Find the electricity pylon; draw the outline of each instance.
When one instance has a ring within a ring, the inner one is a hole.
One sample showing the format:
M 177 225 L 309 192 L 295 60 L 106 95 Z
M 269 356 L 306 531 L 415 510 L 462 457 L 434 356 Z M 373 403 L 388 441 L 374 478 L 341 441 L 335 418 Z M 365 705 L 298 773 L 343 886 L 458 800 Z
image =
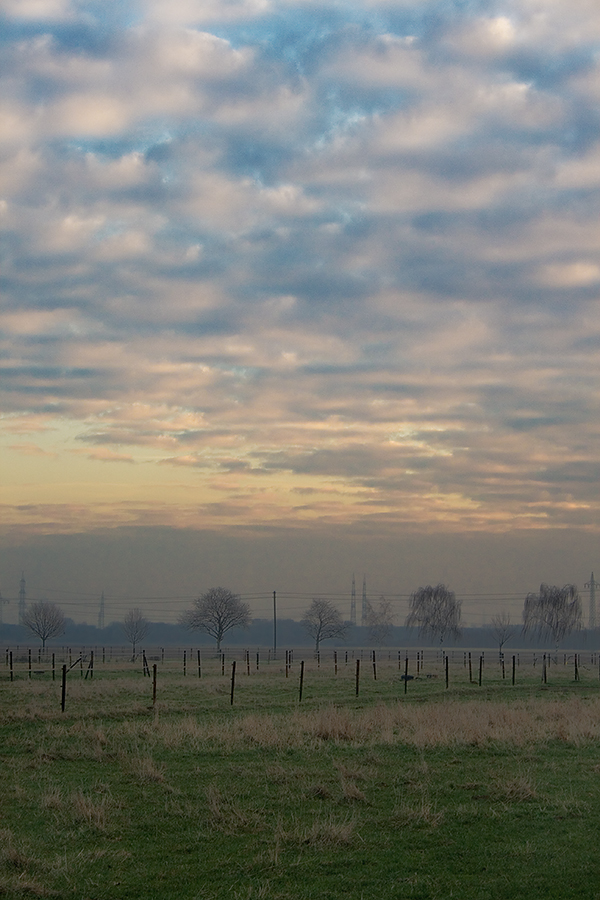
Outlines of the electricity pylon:
M 595 629 L 596 625 L 596 606 L 595 589 L 600 586 L 599 582 L 595 581 L 593 571 L 589 582 L 585 583 L 584 587 L 590 589 L 589 608 L 589 615 L 588 626 L 590 630 Z

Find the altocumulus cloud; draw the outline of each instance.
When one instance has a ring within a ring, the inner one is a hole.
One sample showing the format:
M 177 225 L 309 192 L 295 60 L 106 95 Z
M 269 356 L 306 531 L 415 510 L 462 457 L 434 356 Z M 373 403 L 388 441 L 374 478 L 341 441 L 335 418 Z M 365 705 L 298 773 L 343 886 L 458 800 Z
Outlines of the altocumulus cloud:
M 72 0 L 12 0 L 3 4 L 0 203 L 3 233 L 2 346 L 2 447 L 16 474 L 1 518 L 7 527 L 80 530 L 85 507 L 89 527 L 127 521 L 196 527 L 244 522 L 257 524 L 374 521 L 379 526 L 501 531 L 513 527 L 594 527 L 599 506 L 597 468 L 600 318 L 600 10 L 585 0 L 513 0 L 467 4 L 437 0 L 367 0 L 350 4 L 271 0 L 97 3 Z M 33 479 L 71 482 L 63 501 L 49 489 L 35 504 L 24 485 Z M 98 497 L 89 485 L 123 471 L 121 487 Z

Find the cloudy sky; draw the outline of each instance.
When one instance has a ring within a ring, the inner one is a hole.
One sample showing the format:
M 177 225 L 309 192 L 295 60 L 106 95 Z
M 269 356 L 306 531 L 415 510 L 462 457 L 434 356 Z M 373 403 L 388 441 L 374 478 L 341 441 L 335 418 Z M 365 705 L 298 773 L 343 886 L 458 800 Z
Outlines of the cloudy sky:
M 379 592 L 406 594 L 425 582 L 445 580 L 460 593 L 518 596 L 545 581 L 584 583 L 599 556 L 600 130 L 600 11 L 595 0 L 305 0 L 2 0 L 1 6 L 0 213 L 3 230 L 0 383 L 2 464 L 0 590 L 14 597 L 24 568 L 33 592 L 185 595 L 222 582 L 241 592 L 348 590 L 353 569 Z M 492 610 L 492 600 L 472 609 L 473 616 Z

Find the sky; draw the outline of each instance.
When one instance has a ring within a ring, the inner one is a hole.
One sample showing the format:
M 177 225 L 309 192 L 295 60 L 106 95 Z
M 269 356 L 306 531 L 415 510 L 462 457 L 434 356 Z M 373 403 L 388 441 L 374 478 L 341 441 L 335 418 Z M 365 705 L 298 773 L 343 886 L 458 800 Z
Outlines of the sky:
M 466 618 L 479 625 L 502 607 L 519 617 L 524 595 L 545 582 L 585 584 L 599 564 L 600 146 L 600 10 L 594 0 L 182 0 L 1 0 L 0 217 L 2 232 L 0 331 L 0 586 L 4 621 L 15 621 L 19 579 L 24 571 L 29 597 L 57 599 L 77 618 L 93 620 L 101 590 L 115 619 L 134 602 L 155 618 L 174 621 L 192 597 L 218 583 L 253 599 L 253 612 L 268 615 L 272 589 L 281 591 L 281 611 L 299 618 L 306 598 L 328 592 L 348 602 L 353 571 L 360 591 L 364 574 L 371 594 L 394 596 L 400 622 L 410 593 L 422 584 L 442 581 L 463 597 Z

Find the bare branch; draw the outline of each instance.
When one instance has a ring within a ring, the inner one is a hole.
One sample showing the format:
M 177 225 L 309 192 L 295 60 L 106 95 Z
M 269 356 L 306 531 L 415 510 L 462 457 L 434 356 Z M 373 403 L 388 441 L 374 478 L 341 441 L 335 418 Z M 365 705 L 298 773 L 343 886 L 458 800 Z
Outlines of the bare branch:
M 146 636 L 148 632 L 149 624 L 138 607 L 128 611 L 123 621 L 122 626 L 128 639 L 132 646 L 132 660 L 135 660 L 136 652 L 136 647 Z
M 347 626 L 337 608 L 334 604 L 327 600 L 321 599 L 313 599 L 311 605 L 305 612 L 301 625 L 315 641 L 315 651 L 318 653 L 321 641 L 337 637 L 342 638 L 346 635 Z
M 582 609 L 577 587 L 571 583 L 561 587 L 542 583 L 538 594 L 532 593 L 528 594 L 525 600 L 523 612 L 523 633 L 537 636 L 541 639 L 551 637 L 557 647 L 561 640 L 574 630 L 580 627 L 582 618 Z
M 393 627 L 393 614 L 390 601 L 382 596 L 378 601 L 376 606 L 369 603 L 366 616 L 366 624 L 369 629 L 369 640 L 376 645 L 379 646 L 386 644 Z
M 46 601 L 38 601 L 29 605 L 23 616 L 22 624 L 38 637 L 42 642 L 42 649 L 45 650 L 46 641 L 63 633 L 65 629 L 65 619 L 64 615 L 58 606 L 54 603 Z
M 460 636 L 461 602 L 456 599 L 455 593 L 442 584 L 433 587 L 429 585 L 420 588 L 412 594 L 410 599 L 411 611 L 406 621 L 406 627 L 412 627 L 417 626 L 421 635 L 433 637 L 438 636 L 441 644 L 447 634 L 456 639 Z
M 516 634 L 516 628 L 511 625 L 511 618 L 509 612 L 503 611 L 492 617 L 491 622 L 490 629 L 493 636 L 498 645 L 499 651 L 501 654 L 503 646 Z
M 202 631 L 214 637 L 217 643 L 217 650 L 220 650 L 224 635 L 231 629 L 237 627 L 248 628 L 251 622 L 251 611 L 249 605 L 241 601 L 240 597 L 229 590 L 221 587 L 216 587 L 210 589 L 195 601 L 193 608 L 182 615 L 179 622 L 189 629 Z

